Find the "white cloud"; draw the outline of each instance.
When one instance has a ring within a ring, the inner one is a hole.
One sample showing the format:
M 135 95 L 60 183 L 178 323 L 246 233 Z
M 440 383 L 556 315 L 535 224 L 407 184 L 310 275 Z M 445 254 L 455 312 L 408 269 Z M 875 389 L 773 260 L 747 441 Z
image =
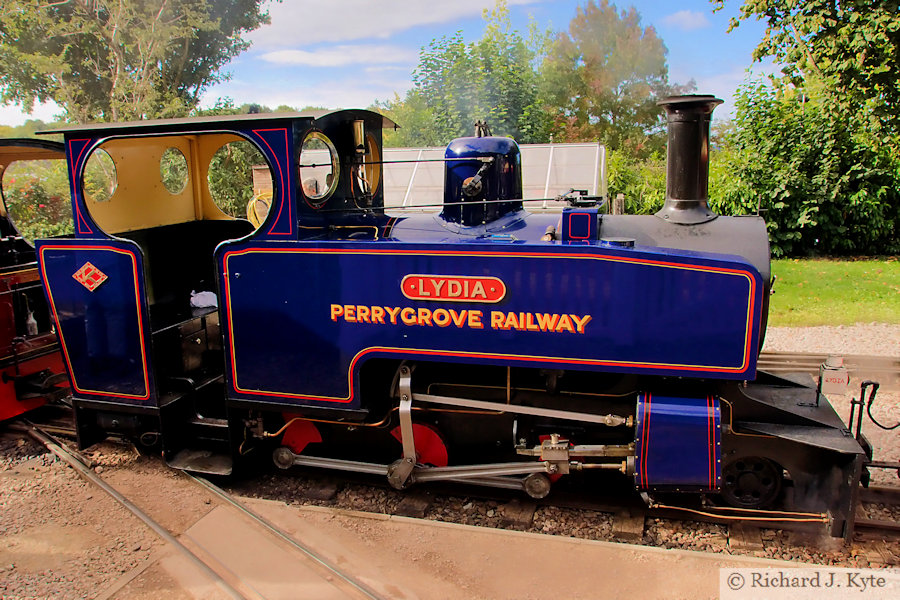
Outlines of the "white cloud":
M 53 121 L 64 112 L 60 106 L 53 102 L 46 103 L 38 103 L 34 105 L 34 109 L 31 114 L 27 114 L 20 105 L 0 106 L 0 125 L 19 126 L 23 124 L 28 120 L 41 120 L 48 123 Z
M 413 27 L 447 22 L 462 18 L 477 16 L 486 8 L 493 8 L 495 0 L 454 0 L 450 2 L 437 2 L 429 0 L 286 0 L 284 2 L 267 6 L 272 22 L 247 36 L 258 49 L 305 46 L 323 42 L 339 42 L 370 38 L 384 38 Z M 531 4 L 542 0 L 509 0 L 509 5 Z
M 283 65 L 323 67 L 334 67 L 351 65 L 396 64 L 414 64 L 418 58 L 418 52 L 414 49 L 393 45 L 338 45 L 311 51 L 301 50 L 281 50 L 264 53 L 260 58 L 266 62 Z
M 402 72 L 407 75 L 413 71 L 409 65 L 400 66 L 388 65 L 382 65 L 380 66 L 373 66 L 367 67 L 363 70 L 369 74 L 377 74 L 389 72 Z
M 764 76 L 777 73 L 779 69 L 774 63 L 768 61 L 762 64 L 756 63 L 749 68 L 743 67 L 734 67 L 727 71 L 706 76 L 696 77 L 697 93 L 714 95 L 725 102 L 713 114 L 714 120 L 726 120 L 735 117 L 735 101 L 738 88 L 747 81 L 764 77 Z
M 712 24 L 704 13 L 687 10 L 683 10 L 666 16 L 662 19 L 662 23 L 667 26 L 684 31 L 691 31 L 708 27 Z
M 218 97 L 226 96 L 232 98 L 237 106 L 246 103 L 256 103 L 271 107 L 285 105 L 300 108 L 307 106 L 321 106 L 335 109 L 346 108 L 366 108 L 378 100 L 388 100 L 394 97 L 395 92 L 403 96 L 412 85 L 408 77 L 392 79 L 382 78 L 361 79 L 351 83 L 346 80 L 335 80 L 318 82 L 314 85 L 298 85 L 288 88 L 281 86 L 261 86 L 248 83 L 237 84 L 233 81 L 222 84 L 206 92 L 200 104 L 205 107 L 213 105 Z

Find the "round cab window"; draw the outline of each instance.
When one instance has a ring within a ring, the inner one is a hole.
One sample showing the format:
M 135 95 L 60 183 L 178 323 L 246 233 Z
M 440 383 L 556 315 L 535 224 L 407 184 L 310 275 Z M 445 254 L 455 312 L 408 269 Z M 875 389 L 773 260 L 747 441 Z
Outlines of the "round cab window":
M 255 228 L 264 222 L 273 196 L 273 182 L 267 161 L 258 148 L 248 141 L 240 140 L 226 143 L 218 149 L 211 159 L 208 169 L 207 180 L 210 196 L 218 208 L 224 213 L 234 218 L 248 218 Z
M 70 234 L 74 231 L 66 161 L 62 159 L 26 159 L 12 162 L 4 171 L 0 165 L 0 190 L 7 213 L 18 233 L 29 243 L 33 245 L 34 240 Z
M 168 192 L 173 195 L 180 194 L 186 187 L 188 180 L 188 166 L 187 161 L 183 153 L 178 149 L 174 147 L 169 147 L 163 153 L 160 160 L 160 173 L 161 181 Z
M 109 153 L 102 149 L 96 149 L 89 157 L 83 171 L 82 184 L 83 193 L 88 201 L 99 202 L 107 202 L 112 198 L 117 188 L 117 174 L 115 164 Z
M 322 132 L 312 132 L 307 135 L 302 144 L 299 159 L 299 176 L 302 192 L 308 203 L 316 208 L 321 207 L 336 188 L 339 175 L 339 166 L 338 155 L 332 142 Z

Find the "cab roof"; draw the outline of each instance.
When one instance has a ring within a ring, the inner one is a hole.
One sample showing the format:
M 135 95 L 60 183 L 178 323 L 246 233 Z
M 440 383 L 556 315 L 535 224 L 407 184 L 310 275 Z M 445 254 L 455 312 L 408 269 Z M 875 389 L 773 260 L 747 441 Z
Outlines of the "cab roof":
M 18 160 L 60 159 L 65 157 L 65 146 L 59 142 L 29 138 L 9 138 L 0 140 L 0 164 L 6 164 Z
M 245 126 L 255 122 L 279 120 L 296 121 L 300 120 L 315 121 L 324 117 L 340 117 L 344 112 L 348 120 L 355 117 L 362 116 L 380 119 L 382 129 L 396 129 L 400 127 L 387 117 L 376 112 L 364 109 L 346 109 L 337 111 L 327 110 L 300 112 L 264 113 L 180 118 L 108 123 L 96 123 L 66 126 L 61 128 L 36 132 L 40 135 L 96 132 L 104 134 L 131 132 L 155 133 L 165 131 L 181 131 L 193 129 L 206 130 L 227 128 L 231 125 Z

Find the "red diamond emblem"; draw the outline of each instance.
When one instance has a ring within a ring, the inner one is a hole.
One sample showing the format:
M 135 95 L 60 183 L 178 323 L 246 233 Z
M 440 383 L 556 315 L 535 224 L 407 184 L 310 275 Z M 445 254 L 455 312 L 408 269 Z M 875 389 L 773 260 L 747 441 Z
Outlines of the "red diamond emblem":
M 80 269 L 73 274 L 73 278 L 75 279 L 90 291 L 94 291 L 99 286 L 109 277 L 88 261 Z

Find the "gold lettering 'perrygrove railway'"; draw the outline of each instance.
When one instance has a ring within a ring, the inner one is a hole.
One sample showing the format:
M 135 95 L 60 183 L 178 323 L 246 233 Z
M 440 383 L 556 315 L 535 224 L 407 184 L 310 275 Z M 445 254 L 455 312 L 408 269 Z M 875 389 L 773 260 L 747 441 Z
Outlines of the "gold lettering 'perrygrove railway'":
M 581 316 L 574 314 L 490 311 L 486 324 L 484 311 L 465 309 L 437 309 L 390 306 L 350 305 L 330 304 L 330 320 L 359 324 L 452 327 L 478 329 L 484 329 L 486 325 L 491 329 L 542 332 L 584 334 L 586 326 L 592 319 L 591 315 Z

